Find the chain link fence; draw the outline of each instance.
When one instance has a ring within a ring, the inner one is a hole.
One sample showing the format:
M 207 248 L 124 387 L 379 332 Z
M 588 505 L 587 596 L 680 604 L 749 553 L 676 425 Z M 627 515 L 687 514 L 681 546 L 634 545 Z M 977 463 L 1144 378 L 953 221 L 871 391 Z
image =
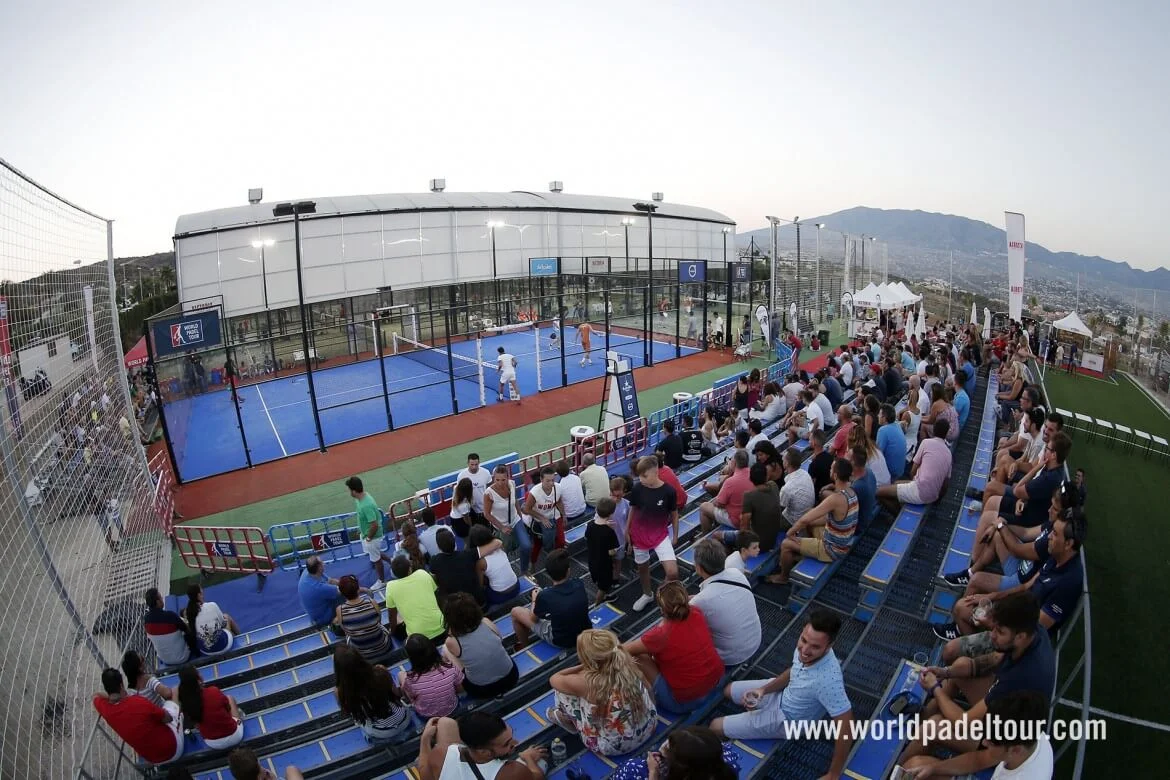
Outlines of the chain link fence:
M 170 553 L 162 519 L 155 510 L 154 491 L 125 378 L 112 282 L 110 223 L 62 199 L 0 159 L 0 354 L 4 400 L 0 404 L 0 519 L 7 560 L 0 574 L 2 632 L 0 636 L 0 776 L 7 778 L 115 777 L 137 771 L 110 739 L 95 739 L 98 720 L 91 701 L 104 666 L 118 666 L 125 648 L 134 647 L 147 656 L 148 646 L 142 627 L 144 590 L 169 581 Z

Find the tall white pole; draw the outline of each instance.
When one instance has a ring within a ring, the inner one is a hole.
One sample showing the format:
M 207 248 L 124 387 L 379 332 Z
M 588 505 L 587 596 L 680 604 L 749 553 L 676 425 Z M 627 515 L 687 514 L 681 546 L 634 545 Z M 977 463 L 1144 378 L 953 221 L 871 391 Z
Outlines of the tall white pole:
M 817 224 L 817 246 L 815 272 L 816 276 L 815 290 L 816 300 L 816 307 L 818 314 L 818 323 L 820 322 L 822 311 L 822 303 L 820 281 L 821 244 L 820 246 L 821 230 L 822 225 Z
M 776 296 L 777 254 L 777 225 L 775 221 L 771 222 L 771 253 L 770 282 L 769 305 L 771 309 L 770 313 L 778 311 Z
M 950 253 L 950 266 L 948 288 L 948 310 L 947 321 L 951 321 L 951 312 L 953 293 L 953 249 Z

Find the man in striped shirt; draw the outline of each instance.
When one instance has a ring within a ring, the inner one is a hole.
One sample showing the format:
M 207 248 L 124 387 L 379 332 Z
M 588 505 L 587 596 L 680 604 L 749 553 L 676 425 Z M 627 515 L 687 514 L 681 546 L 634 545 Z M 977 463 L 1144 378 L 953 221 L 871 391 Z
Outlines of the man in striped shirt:
M 853 467 L 849 460 L 838 459 L 832 464 L 833 489 L 814 507 L 803 515 L 790 529 L 781 546 L 780 572 L 769 579 L 770 583 L 782 585 L 788 583 L 791 570 L 802 557 L 813 557 L 828 564 L 847 555 L 853 543 L 858 517 L 858 498 L 851 486 Z M 808 536 L 802 536 L 807 530 Z

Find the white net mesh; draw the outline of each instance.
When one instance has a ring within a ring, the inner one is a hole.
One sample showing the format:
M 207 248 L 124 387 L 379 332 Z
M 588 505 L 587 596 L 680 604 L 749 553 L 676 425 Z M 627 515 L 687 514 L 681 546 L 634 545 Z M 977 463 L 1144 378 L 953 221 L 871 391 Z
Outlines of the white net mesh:
M 87 776 L 109 778 L 134 772 L 108 739 L 92 740 L 97 717 L 90 700 L 104 666 L 118 666 L 124 649 L 133 646 L 146 654 L 142 624 L 144 590 L 168 580 L 170 556 L 125 379 L 115 305 L 110 296 L 111 278 L 107 222 L 50 193 L 0 159 L 0 357 L 0 527 L 7 560 L 0 570 L 0 626 L 0 778 L 59 778 L 74 776 L 83 765 Z

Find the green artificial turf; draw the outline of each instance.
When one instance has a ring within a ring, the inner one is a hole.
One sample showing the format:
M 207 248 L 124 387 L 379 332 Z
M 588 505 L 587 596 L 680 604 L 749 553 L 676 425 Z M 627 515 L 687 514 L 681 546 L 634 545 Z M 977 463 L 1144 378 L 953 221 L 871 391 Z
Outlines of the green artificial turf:
M 1166 657 L 1165 611 L 1170 599 L 1170 515 L 1162 488 L 1170 483 L 1170 462 L 1157 454 L 1149 457 L 1076 430 L 1068 468 L 1086 470 L 1088 534 L 1085 549 L 1090 597 L 1092 649 L 1091 706 L 1133 717 L 1170 725 L 1170 705 L 1163 682 L 1170 667 Z M 1117 384 L 1049 371 L 1045 382 L 1052 406 L 1089 415 L 1170 438 L 1170 417 L 1127 378 L 1119 374 Z M 1153 746 L 1170 744 L 1170 734 L 1107 718 L 1108 740 L 1088 744 L 1083 778 L 1114 777 L 1123 764 L 1125 777 L 1153 777 L 1165 775 L 1162 752 Z M 1062 671 L 1067 671 L 1079 653 L 1082 627 L 1078 626 L 1062 657 Z M 1083 689 L 1079 678 L 1064 697 L 1081 702 Z M 1072 762 L 1065 760 L 1057 776 L 1069 776 Z M 1057 715 L 1071 718 L 1075 711 L 1062 706 Z

